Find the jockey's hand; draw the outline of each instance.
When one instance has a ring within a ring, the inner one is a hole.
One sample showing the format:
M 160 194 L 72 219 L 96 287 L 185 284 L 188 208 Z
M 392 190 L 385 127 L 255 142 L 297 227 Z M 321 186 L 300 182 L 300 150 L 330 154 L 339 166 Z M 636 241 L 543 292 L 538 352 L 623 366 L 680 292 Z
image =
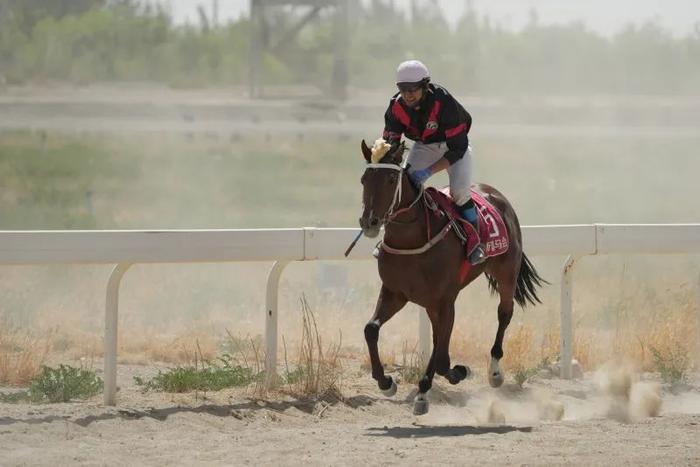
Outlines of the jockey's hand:
M 409 176 L 412 181 L 417 185 L 421 185 L 432 175 L 432 171 L 428 168 L 420 169 L 409 172 Z

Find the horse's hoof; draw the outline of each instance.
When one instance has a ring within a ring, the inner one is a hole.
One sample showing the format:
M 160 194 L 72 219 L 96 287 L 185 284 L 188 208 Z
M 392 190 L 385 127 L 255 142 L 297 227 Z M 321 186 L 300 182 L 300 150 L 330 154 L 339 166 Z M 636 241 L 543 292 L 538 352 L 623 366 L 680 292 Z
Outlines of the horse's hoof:
M 454 368 L 455 372 L 456 372 L 460 375 L 460 379 L 463 380 L 471 377 L 472 373 L 470 367 L 462 365 L 456 365 Z
M 504 382 L 504 378 L 502 373 L 498 372 L 499 373 L 491 373 L 489 377 L 489 382 L 491 386 L 491 387 L 496 388 L 500 387 L 503 383 Z
M 498 360 L 493 357 L 492 358 L 488 368 L 489 375 L 488 379 L 490 384 L 493 388 L 498 388 L 503 384 L 504 380 L 503 373 L 499 365 Z
M 462 365 L 456 365 L 455 367 L 449 370 L 446 376 L 451 385 L 455 385 L 465 379 L 471 374 L 471 370 L 467 367 Z
M 397 391 L 397 385 L 392 379 L 391 382 L 391 386 L 387 389 L 381 389 L 382 394 L 387 397 L 391 397 L 395 395 Z
M 429 402 L 425 396 L 426 395 L 420 395 L 416 397 L 414 403 L 414 407 L 413 411 L 414 415 L 420 416 L 421 415 L 425 415 L 429 410 Z

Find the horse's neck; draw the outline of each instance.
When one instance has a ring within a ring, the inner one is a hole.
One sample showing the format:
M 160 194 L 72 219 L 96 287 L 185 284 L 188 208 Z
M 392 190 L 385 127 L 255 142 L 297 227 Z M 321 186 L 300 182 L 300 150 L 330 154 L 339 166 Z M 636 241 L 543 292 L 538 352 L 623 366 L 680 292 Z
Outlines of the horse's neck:
M 385 233 L 384 238 L 389 245 L 394 248 L 405 249 L 418 248 L 427 242 L 428 223 L 430 223 L 431 236 L 435 234 L 435 220 L 430 211 L 426 207 L 424 198 L 411 205 L 419 194 L 406 177 L 402 189 L 403 193 L 401 201 L 395 211 L 405 210 L 399 214 L 389 223 L 385 227 Z

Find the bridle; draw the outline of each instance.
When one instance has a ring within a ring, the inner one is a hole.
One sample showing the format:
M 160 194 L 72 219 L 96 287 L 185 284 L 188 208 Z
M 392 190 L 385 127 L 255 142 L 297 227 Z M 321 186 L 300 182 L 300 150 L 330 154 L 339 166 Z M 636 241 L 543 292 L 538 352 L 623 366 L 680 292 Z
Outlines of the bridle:
M 382 223 L 390 223 L 400 214 L 409 210 L 417 204 L 423 196 L 424 192 L 424 188 L 421 183 L 418 194 L 408 207 L 400 209 L 394 213 L 395 208 L 400 205 L 402 198 L 403 175 L 406 168 L 403 165 L 387 163 L 368 163 L 365 169 L 384 169 L 395 170 L 399 172 L 396 185 L 391 203 L 386 214 L 382 220 Z
M 386 169 L 399 171 L 399 175 L 391 204 L 386 214 L 382 220 L 382 224 L 393 223 L 398 215 L 409 210 L 415 206 L 421 199 L 425 199 L 427 234 L 428 242 L 421 247 L 413 249 L 398 249 L 388 246 L 382 239 L 379 243 L 379 246 L 388 253 L 399 255 L 412 255 L 421 254 L 427 251 L 442 240 L 453 227 L 453 221 L 447 222 L 438 234 L 432 237 L 430 230 L 430 223 L 427 218 L 429 209 L 437 212 L 437 207 L 432 199 L 426 195 L 422 183 L 418 194 L 408 207 L 393 211 L 401 203 L 403 174 L 406 169 L 403 165 L 386 163 L 368 163 L 365 169 Z

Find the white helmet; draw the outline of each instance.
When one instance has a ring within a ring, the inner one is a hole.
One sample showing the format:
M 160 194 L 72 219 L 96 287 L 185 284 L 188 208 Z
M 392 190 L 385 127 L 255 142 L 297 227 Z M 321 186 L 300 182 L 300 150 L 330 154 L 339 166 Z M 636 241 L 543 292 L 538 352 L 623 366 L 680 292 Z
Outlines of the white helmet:
M 416 83 L 430 79 L 430 75 L 426 66 L 421 62 L 417 60 L 411 60 L 400 63 L 396 72 L 396 83 Z

